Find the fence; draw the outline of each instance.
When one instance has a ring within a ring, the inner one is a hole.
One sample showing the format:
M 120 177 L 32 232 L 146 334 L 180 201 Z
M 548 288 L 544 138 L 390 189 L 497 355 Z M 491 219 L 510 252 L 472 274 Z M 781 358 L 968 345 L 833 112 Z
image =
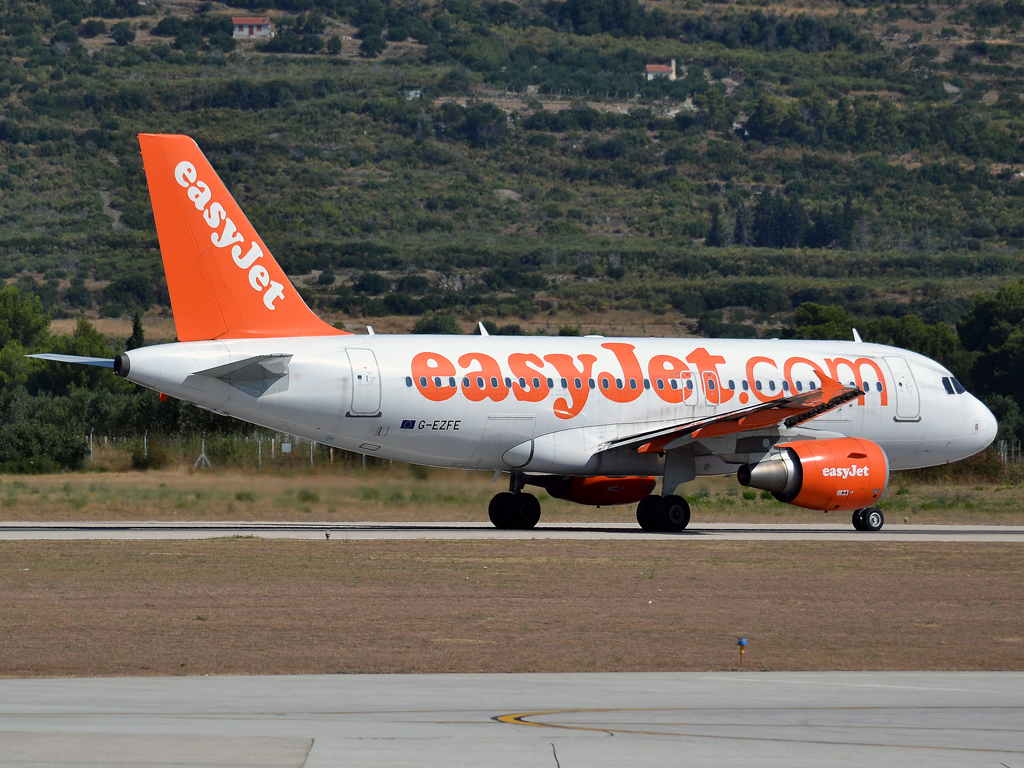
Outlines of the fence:
M 1014 464 L 1020 462 L 1022 457 L 1021 442 L 1013 442 L 1005 440 L 999 440 L 996 447 L 997 455 L 1004 464 Z
M 348 451 L 285 433 L 256 431 L 246 434 L 218 434 L 183 437 L 162 435 L 150 436 L 147 431 L 141 435 L 98 435 L 93 431 L 84 436 L 88 452 L 87 461 L 93 464 L 112 453 L 130 456 L 132 466 L 139 469 L 151 467 L 156 468 L 170 461 L 177 460 L 187 463 L 196 469 L 208 468 L 212 464 L 262 470 L 267 469 L 324 466 L 368 467 L 392 463 L 387 460 Z

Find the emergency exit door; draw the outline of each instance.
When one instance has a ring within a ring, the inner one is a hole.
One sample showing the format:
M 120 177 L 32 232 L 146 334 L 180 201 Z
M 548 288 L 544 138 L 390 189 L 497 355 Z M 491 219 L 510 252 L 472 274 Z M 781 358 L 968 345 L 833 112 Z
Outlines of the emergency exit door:
M 895 419 L 899 421 L 920 421 L 920 396 L 911 369 L 904 357 L 888 356 L 884 358 L 892 375 L 895 385 L 897 413 Z

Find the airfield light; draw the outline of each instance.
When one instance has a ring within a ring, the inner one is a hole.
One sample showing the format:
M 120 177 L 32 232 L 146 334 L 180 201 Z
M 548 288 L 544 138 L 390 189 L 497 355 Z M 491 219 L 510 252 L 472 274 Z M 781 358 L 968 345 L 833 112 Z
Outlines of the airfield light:
M 740 663 L 743 664 L 745 650 L 748 644 L 748 640 L 744 637 L 740 637 L 737 641 L 737 646 L 739 647 L 740 657 Z

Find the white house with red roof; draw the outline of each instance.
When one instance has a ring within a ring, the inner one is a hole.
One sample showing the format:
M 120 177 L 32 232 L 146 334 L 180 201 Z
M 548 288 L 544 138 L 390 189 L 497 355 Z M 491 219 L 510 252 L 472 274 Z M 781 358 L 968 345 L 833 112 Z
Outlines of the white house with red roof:
M 671 59 L 671 66 L 660 64 L 650 64 L 646 65 L 646 79 L 649 81 L 659 77 L 664 77 L 674 81 L 677 79 L 676 68 L 676 59 Z
M 267 38 L 275 36 L 269 17 L 232 17 L 232 22 L 234 26 L 233 35 L 234 38 Z

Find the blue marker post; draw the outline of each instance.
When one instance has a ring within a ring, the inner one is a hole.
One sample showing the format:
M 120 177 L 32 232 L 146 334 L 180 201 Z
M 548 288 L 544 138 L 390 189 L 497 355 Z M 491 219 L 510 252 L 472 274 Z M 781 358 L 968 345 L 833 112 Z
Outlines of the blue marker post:
M 744 637 L 739 637 L 737 643 L 738 648 L 739 646 L 740 656 L 740 662 L 742 665 L 744 658 L 744 653 L 748 643 L 747 639 Z

